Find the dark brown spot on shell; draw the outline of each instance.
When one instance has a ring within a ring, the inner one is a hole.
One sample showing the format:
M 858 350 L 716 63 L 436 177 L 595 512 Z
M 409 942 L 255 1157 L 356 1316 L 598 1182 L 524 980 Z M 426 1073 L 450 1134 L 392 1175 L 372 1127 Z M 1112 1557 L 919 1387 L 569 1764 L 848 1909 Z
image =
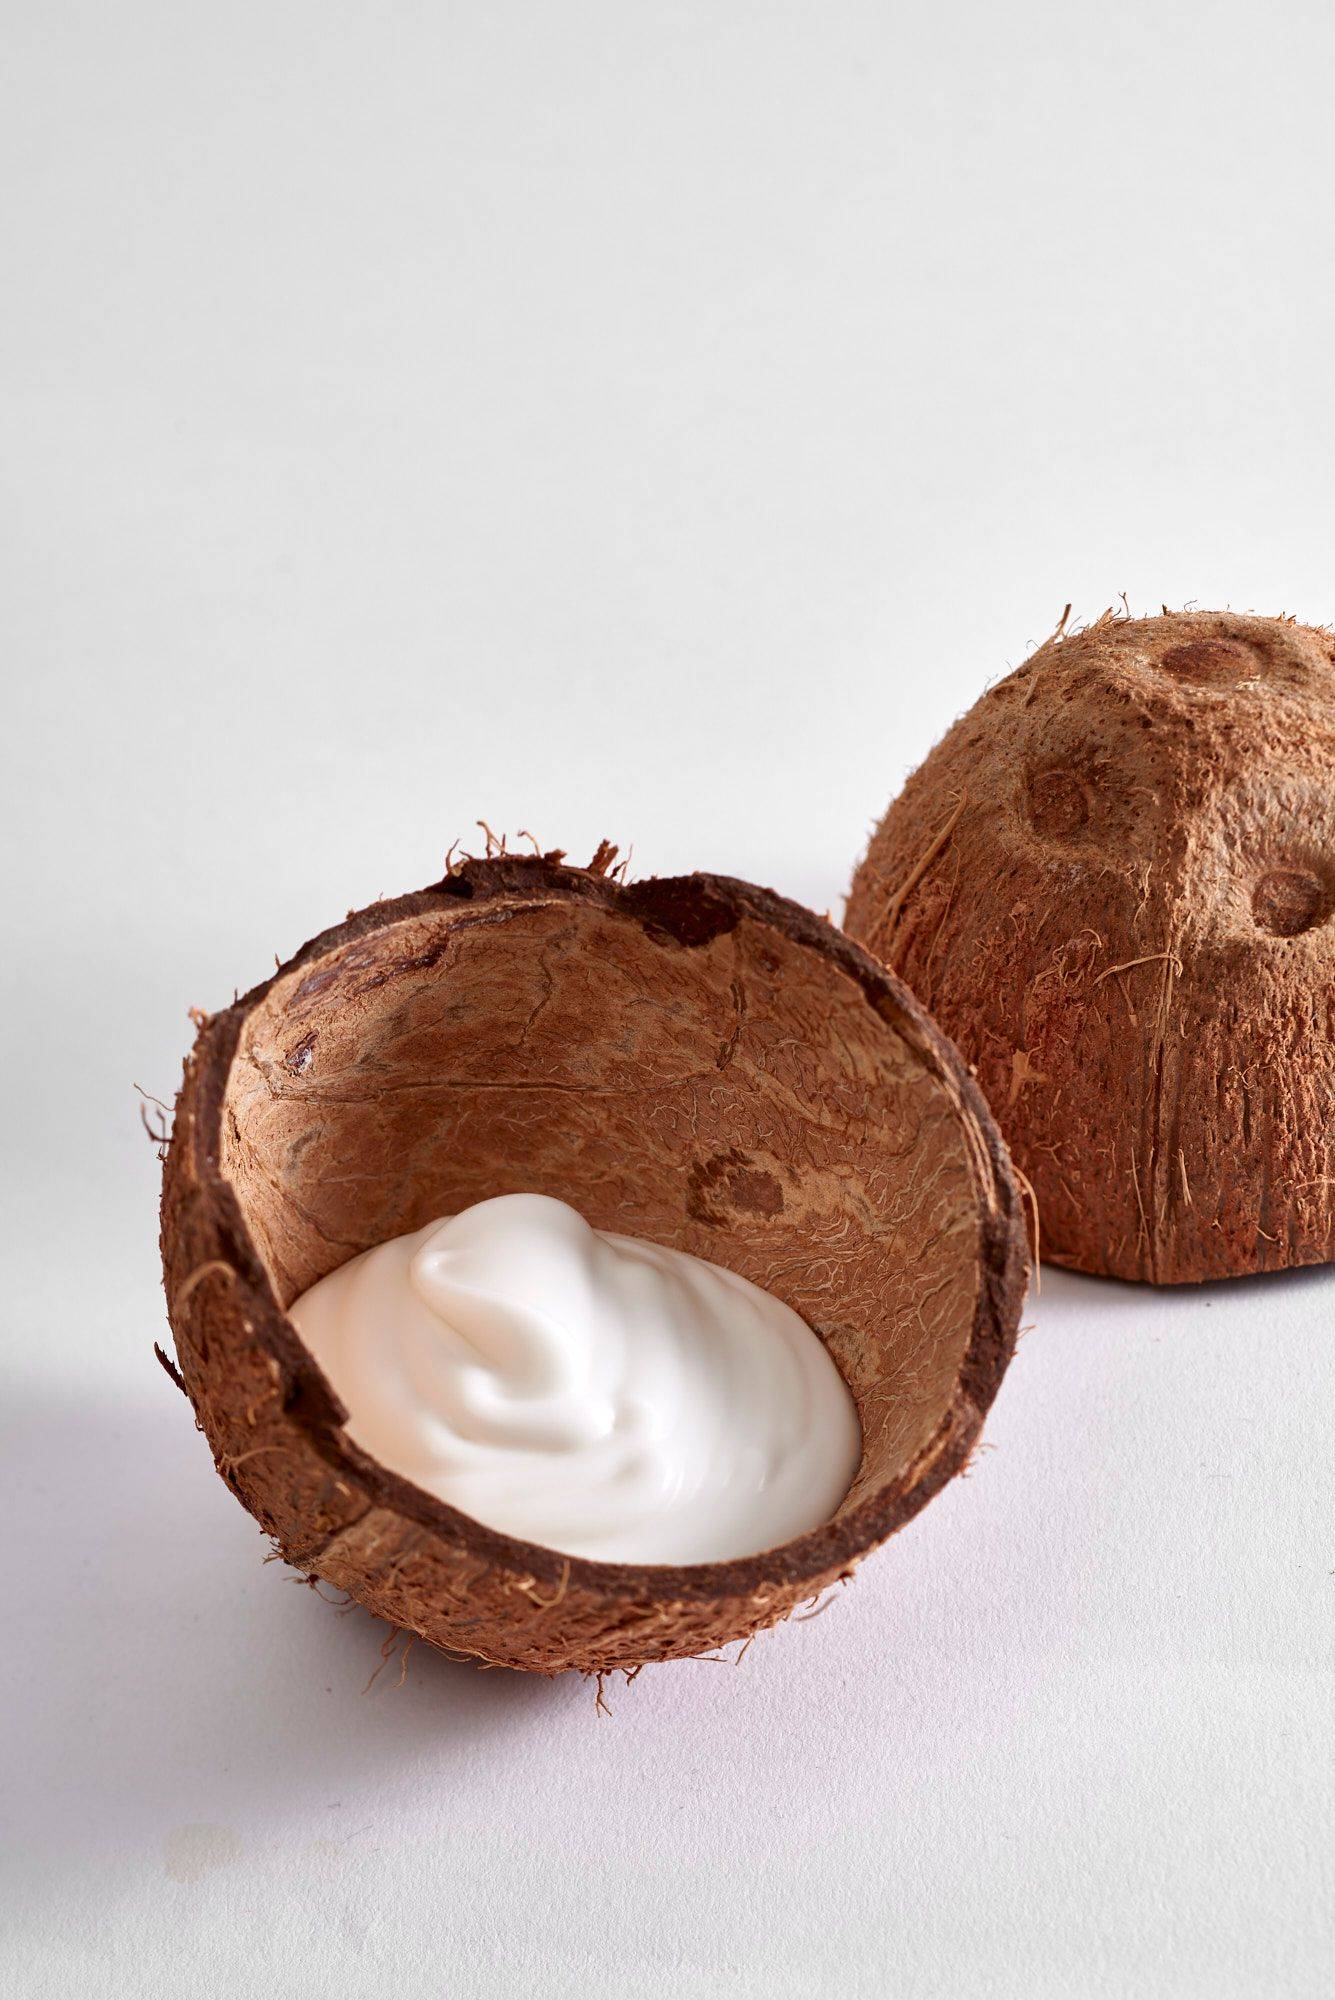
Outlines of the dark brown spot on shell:
M 317 1036 L 316 1031 L 310 1031 L 296 1042 L 285 1054 L 283 1058 L 284 1067 L 292 1074 L 297 1075 L 304 1073 L 313 1061 L 313 1051 Z
M 1169 649 L 1158 663 L 1161 670 L 1181 682 L 1201 687 L 1228 688 L 1254 678 L 1262 671 L 1262 664 L 1251 647 L 1239 642 L 1220 638 L 1203 637 L 1184 642 Z
M 1259 929 L 1277 937 L 1296 936 L 1323 923 L 1330 914 L 1333 900 L 1331 886 L 1308 867 L 1285 866 L 1269 870 L 1256 881 L 1252 894 L 1252 914 Z
M 1087 824 L 1089 817 L 1089 801 L 1084 785 L 1068 770 L 1059 766 L 1034 771 L 1030 775 L 1026 790 L 1026 808 L 1030 822 L 1038 832 L 1049 838 L 1062 839 L 1071 837 Z
M 696 1163 L 690 1169 L 688 1180 L 687 1213 L 695 1220 L 714 1226 L 726 1226 L 737 1213 L 775 1217 L 784 1211 L 784 1196 L 778 1181 L 772 1173 L 756 1168 L 744 1152 L 733 1149 Z

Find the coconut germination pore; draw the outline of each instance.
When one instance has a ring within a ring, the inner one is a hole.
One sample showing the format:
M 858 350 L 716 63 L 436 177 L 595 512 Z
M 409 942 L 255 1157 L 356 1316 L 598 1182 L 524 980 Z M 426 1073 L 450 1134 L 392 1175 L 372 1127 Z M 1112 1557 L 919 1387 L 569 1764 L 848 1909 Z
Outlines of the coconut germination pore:
M 383 1465 L 492 1528 L 566 1553 L 610 1561 L 682 1564 L 751 1555 L 802 1534 L 832 1516 L 856 1473 L 862 1440 L 853 1398 L 819 1339 L 794 1311 L 745 1279 L 686 1253 L 593 1229 L 566 1203 L 533 1193 L 497 1197 L 365 1252 L 321 1280 L 291 1307 L 290 1316 L 347 1409 L 349 1436 Z

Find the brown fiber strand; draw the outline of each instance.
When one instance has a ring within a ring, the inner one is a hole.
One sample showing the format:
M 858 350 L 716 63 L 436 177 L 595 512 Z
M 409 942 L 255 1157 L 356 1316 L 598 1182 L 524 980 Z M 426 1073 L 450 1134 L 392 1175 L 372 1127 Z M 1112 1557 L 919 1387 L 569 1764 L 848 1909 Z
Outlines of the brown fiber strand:
M 797 1611 L 792 1614 L 792 1618 L 795 1623 L 807 1622 L 823 1614 L 834 1603 L 836 1594 L 832 1591 L 822 1602 L 818 1602 L 813 1610 L 805 1611 Z M 966 1466 L 962 1471 L 967 1469 L 967 1461 Z
M 521 1586 L 532 1604 L 540 1610 L 552 1610 L 563 1601 L 569 1586 L 570 1576 L 570 1564 L 568 1560 L 563 1563 L 560 1583 L 552 1597 L 544 1599 L 538 1594 L 531 1584 Z
M 1092 985 L 1096 987 L 1109 977 L 1122 974 L 1135 967 L 1155 962 L 1166 961 L 1175 966 L 1179 976 L 1182 970 L 1181 962 L 1175 953 L 1167 951 L 1159 951 L 1141 955 L 1141 956 L 1107 968 L 1093 980 Z
M 234 1268 L 223 1260 L 214 1258 L 194 1268 L 182 1281 L 172 1301 L 178 1310 L 182 1309 L 202 1281 L 213 1273 L 220 1273 L 234 1280 L 236 1276 Z
M 1026 1174 L 1012 1163 L 1012 1167 L 1021 1190 L 1028 1201 L 1032 1218 L 1032 1247 L 1031 1252 L 1033 1279 L 1036 1294 L 1041 1293 L 1041 1225 L 1038 1199 L 1032 1183 Z
M 389 1634 L 380 1647 L 380 1663 L 370 1676 L 362 1690 L 363 1696 L 367 1695 L 389 1662 L 399 1635 L 399 1628 L 391 1627 Z
M 954 807 L 900 886 L 890 898 L 886 918 L 887 928 L 892 932 L 898 921 L 906 901 L 944 847 L 965 809 L 968 795 L 962 793 Z

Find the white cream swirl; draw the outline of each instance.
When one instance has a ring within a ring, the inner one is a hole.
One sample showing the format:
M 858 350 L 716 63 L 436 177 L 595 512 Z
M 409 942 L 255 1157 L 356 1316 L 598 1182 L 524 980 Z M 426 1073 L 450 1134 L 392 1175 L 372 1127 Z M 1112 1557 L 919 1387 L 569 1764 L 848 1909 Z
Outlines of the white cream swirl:
M 348 1434 L 378 1462 L 488 1526 L 571 1555 L 644 1564 L 703 1562 L 754 1554 L 828 1520 L 851 1484 L 860 1456 L 860 1427 L 852 1397 L 819 1339 L 790 1307 L 720 1266 L 637 1239 L 595 1231 L 568 1204 L 534 1193 L 498 1197 L 367 1251 L 321 1280 L 290 1308 L 290 1317 L 349 1412 Z

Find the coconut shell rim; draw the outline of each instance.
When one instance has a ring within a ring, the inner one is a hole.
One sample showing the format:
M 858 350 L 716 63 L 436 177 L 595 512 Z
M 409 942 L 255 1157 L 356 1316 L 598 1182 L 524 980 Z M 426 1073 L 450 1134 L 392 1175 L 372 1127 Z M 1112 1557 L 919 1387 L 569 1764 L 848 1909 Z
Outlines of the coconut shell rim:
M 264 979 L 200 1025 L 187 1064 L 197 1066 L 198 1116 L 192 1121 L 195 1179 L 219 1263 L 249 1292 L 254 1337 L 281 1373 L 284 1415 L 332 1472 L 354 1481 L 370 1502 L 487 1560 L 563 1588 L 579 1584 L 606 1597 L 701 1599 L 737 1596 L 850 1567 L 912 1518 L 967 1462 L 1012 1355 L 1030 1264 L 1022 1203 L 1004 1140 L 977 1083 L 958 1050 L 900 979 L 830 921 L 771 890 L 708 871 L 622 883 L 551 855 L 468 859 L 432 886 L 372 903 L 316 934 Z M 361 1450 L 346 1434 L 347 1411 L 278 1301 L 219 1156 L 220 1121 L 231 1067 L 245 1022 L 280 980 L 310 962 L 379 930 L 461 900 L 479 906 L 477 921 L 497 921 L 521 908 L 529 891 L 536 907 L 554 900 L 605 908 L 691 946 L 752 919 L 769 925 L 852 976 L 876 1011 L 900 1032 L 956 1099 L 959 1116 L 982 1139 L 982 1150 L 971 1148 L 979 1207 L 979 1281 L 969 1342 L 959 1363 L 953 1399 L 936 1430 L 897 1479 L 843 1517 L 749 1556 L 689 1565 L 616 1563 L 576 1556 L 496 1530 L 416 1486 Z M 174 1160 L 186 1137 L 175 1130 L 164 1167 L 163 1206 L 171 1199 Z M 168 1278 L 169 1319 L 175 1301 Z

